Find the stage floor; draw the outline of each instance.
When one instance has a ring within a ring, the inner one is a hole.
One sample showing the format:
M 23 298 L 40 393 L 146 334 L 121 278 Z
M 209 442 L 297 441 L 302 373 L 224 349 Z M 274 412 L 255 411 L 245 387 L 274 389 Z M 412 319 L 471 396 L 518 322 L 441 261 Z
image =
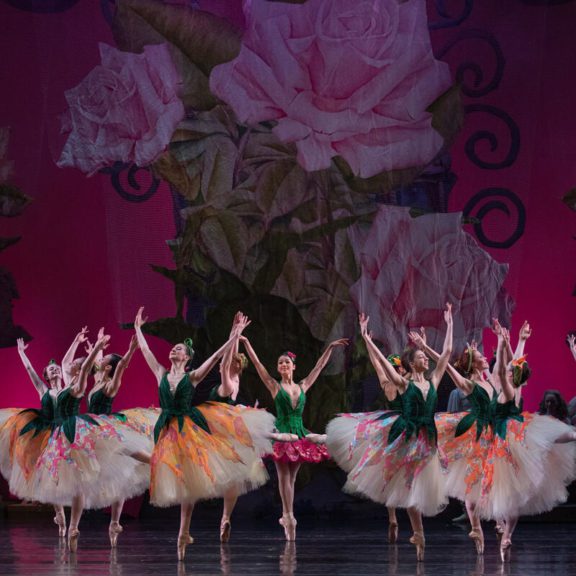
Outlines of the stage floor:
M 417 576 L 484 575 L 576 575 L 576 524 L 520 523 L 517 529 L 510 563 L 502 564 L 498 556 L 497 539 L 491 523 L 485 526 L 486 548 L 484 559 L 477 559 L 473 544 L 467 537 L 467 527 L 432 519 L 426 522 L 427 540 L 426 557 L 423 563 L 417 564 L 414 547 L 408 543 L 409 531 L 407 524 L 401 525 L 399 544 L 389 545 L 386 539 L 386 526 L 372 521 L 368 523 L 321 522 L 309 518 L 300 521 L 296 544 L 285 543 L 280 526 L 269 521 L 259 524 L 235 522 L 229 544 L 221 545 L 218 538 L 218 526 L 216 522 L 193 523 L 191 531 L 196 543 L 188 547 L 186 561 L 179 564 L 176 558 L 177 520 L 155 522 L 126 519 L 116 552 L 111 552 L 108 541 L 106 517 L 89 515 L 82 520 L 78 552 L 71 555 L 59 541 L 56 527 L 46 515 L 35 518 L 5 518 L 0 521 L 0 574 L 88 576 L 104 574 L 109 576 L 180 575 L 279 575 L 287 576 L 360 575 Z

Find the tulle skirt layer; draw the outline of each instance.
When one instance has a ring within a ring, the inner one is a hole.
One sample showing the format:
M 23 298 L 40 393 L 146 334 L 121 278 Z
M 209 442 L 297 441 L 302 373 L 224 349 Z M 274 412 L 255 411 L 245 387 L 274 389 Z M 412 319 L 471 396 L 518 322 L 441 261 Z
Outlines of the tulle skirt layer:
M 20 415 L 22 409 L 14 408 L 0 409 L 0 473 L 8 482 L 11 476 L 14 451 L 13 446 L 21 428 L 33 419 L 33 416 L 28 413 Z
M 475 504 L 480 517 L 488 519 L 500 519 L 505 517 L 535 514 L 549 510 L 567 499 L 566 487 L 576 476 L 576 443 L 558 444 L 554 442 L 570 431 L 570 426 L 550 417 L 523 413 L 524 421 L 508 420 L 505 439 L 495 434 L 491 427 L 484 429 L 478 440 L 475 425 L 458 438 L 454 437 L 456 426 L 465 413 L 438 414 L 436 420 L 439 436 L 439 446 L 444 456 L 446 489 L 449 495 Z
M 371 413 L 344 414 L 331 421 L 327 428 L 327 446 L 333 459 L 348 475 L 344 490 L 350 493 L 363 495 L 374 501 L 396 508 L 415 508 L 425 515 L 434 515 L 443 509 L 447 502 L 439 456 L 434 444 L 422 429 L 417 435 L 407 439 L 405 431 L 389 445 L 388 436 L 391 428 L 398 415 L 387 415 L 384 411 Z
M 61 426 L 42 432 L 35 437 L 32 431 L 18 437 L 14 445 L 13 466 L 10 479 L 10 489 L 17 497 L 48 503 L 69 506 L 75 497 L 82 497 L 85 508 L 101 508 L 143 493 L 149 486 L 149 466 L 133 456 L 150 454 L 152 447 L 152 430 L 157 414 L 155 410 L 134 409 L 127 412 L 128 418 L 125 422 L 115 416 L 97 415 L 90 416 L 99 424 L 91 423 L 77 417 L 74 441 L 70 443 Z
M 261 486 L 269 479 L 262 460 L 262 456 L 273 451 L 270 438 L 274 425 L 274 417 L 265 411 L 239 405 L 233 406 L 218 402 L 208 402 L 197 407 L 206 419 L 210 428 L 209 434 L 186 416 L 181 429 L 177 418 L 172 418 L 161 432 L 153 452 L 151 463 L 151 482 L 150 489 L 151 503 L 158 506 L 167 506 L 223 496 L 230 488 L 241 494 Z

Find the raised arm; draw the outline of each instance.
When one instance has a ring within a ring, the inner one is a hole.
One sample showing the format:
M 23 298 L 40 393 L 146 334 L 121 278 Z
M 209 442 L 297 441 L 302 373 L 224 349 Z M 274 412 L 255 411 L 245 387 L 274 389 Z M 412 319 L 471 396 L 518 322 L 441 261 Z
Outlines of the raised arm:
M 144 309 L 142 306 L 138 311 L 134 323 L 135 332 L 138 345 L 143 355 L 145 360 L 157 379 L 158 385 L 160 385 L 161 380 L 166 370 L 157 360 L 149 347 L 142 331 L 142 327 L 148 319 L 143 316 Z
M 98 339 L 90 353 L 82 364 L 77 382 L 71 387 L 71 395 L 77 398 L 82 397 L 85 393 L 87 386 L 88 375 L 89 375 L 95 360 L 99 352 L 107 346 L 110 339 L 109 335 L 104 335 Z
M 239 337 L 244 329 L 250 322 L 246 316 L 239 311 L 235 316 L 230 335 L 232 342 L 225 351 L 220 365 L 221 383 L 219 387 L 219 394 L 224 397 L 232 395 L 235 391 L 235 384 L 231 377 L 232 364 L 234 357 L 238 352 L 239 346 Z
M 261 380 L 274 398 L 278 391 L 278 383 L 268 372 L 261 362 L 248 339 L 244 336 L 240 336 L 239 340 L 243 345 Z
M 86 342 L 88 330 L 87 326 L 84 326 L 81 330 L 75 337 L 72 343 L 63 358 L 61 363 L 62 375 L 65 387 L 69 386 L 71 382 L 70 371 L 78 346 Z
M 412 342 L 427 354 L 430 358 L 436 362 L 440 359 L 441 355 L 427 344 L 424 334 L 424 330 L 422 327 L 420 333 L 414 332 L 409 332 L 409 337 Z M 470 381 L 465 378 L 448 362 L 446 366 L 446 370 L 456 387 L 458 388 L 467 395 L 472 391 L 473 385 Z
M 17 346 L 19 355 L 22 362 L 34 386 L 41 398 L 44 394 L 48 388 L 44 382 L 38 375 L 34 369 L 25 352 L 28 346 L 22 338 L 17 338 Z
M 348 340 L 344 338 L 331 342 L 323 353 L 310 373 L 300 383 L 303 390 L 305 392 L 315 383 L 321 372 L 328 362 L 334 349 L 339 346 L 348 346 Z
M 567 341 L 571 352 L 575 361 L 576 361 L 576 335 L 572 334 L 568 334 Z
M 231 335 L 227 341 L 214 353 L 196 369 L 190 372 L 189 377 L 193 386 L 197 386 L 209 373 L 223 356 L 229 347 L 234 347 L 236 338 L 240 336 L 244 328 L 250 324 L 250 321 L 242 314 L 240 313 L 235 316 L 231 333 Z
M 382 358 L 387 359 L 380 351 L 373 341 L 371 334 L 369 334 L 367 326 L 368 322 L 368 317 L 362 313 L 359 317 L 361 332 L 361 334 L 366 346 L 370 360 L 374 368 L 379 381 L 380 386 L 389 400 L 389 392 L 391 394 L 396 392 L 396 385 L 390 381 L 388 374 L 383 364 Z M 393 371 L 397 374 L 396 370 Z
M 431 383 L 437 388 L 443 375 L 447 368 L 452 351 L 453 343 L 453 326 L 452 307 L 451 303 L 447 303 L 444 313 L 444 318 L 446 325 L 446 333 L 442 352 L 437 361 L 436 366 L 431 376 Z
M 392 365 L 373 342 L 372 337 L 368 329 L 369 317 L 363 313 L 359 313 L 359 320 L 362 336 L 367 347 L 377 359 L 384 372 L 387 382 L 389 382 L 402 392 L 406 386 L 406 380 L 400 375 L 396 371 Z
M 509 338 L 504 338 L 504 346 L 502 360 L 506 366 L 513 358 L 514 354 L 511 347 Z M 494 318 L 493 323 L 492 330 L 499 340 L 502 336 L 504 328 L 500 324 L 498 319 Z
M 508 333 L 506 329 L 502 328 L 501 333 L 498 339 L 497 355 L 493 373 L 493 376 L 499 380 L 500 389 L 504 400 L 507 402 L 515 398 L 515 391 L 512 383 L 507 378 L 507 363 L 504 358 L 506 346 L 506 341 Z
M 532 333 L 531 327 L 527 321 L 525 321 L 522 326 L 519 332 L 519 337 L 517 345 L 513 355 L 513 359 L 517 359 L 524 356 L 524 351 L 526 342 Z
M 134 354 L 138 347 L 138 341 L 136 335 L 133 335 L 131 339 L 128 351 L 125 354 L 118 363 L 114 372 L 114 375 L 109 383 L 106 385 L 105 394 L 110 397 L 116 396 L 121 385 L 122 378 L 124 373 Z

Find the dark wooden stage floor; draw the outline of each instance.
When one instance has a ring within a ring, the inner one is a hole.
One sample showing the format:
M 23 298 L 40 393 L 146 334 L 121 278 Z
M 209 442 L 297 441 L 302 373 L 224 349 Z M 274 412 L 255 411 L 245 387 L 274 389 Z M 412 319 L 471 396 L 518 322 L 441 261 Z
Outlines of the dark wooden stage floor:
M 116 553 L 111 553 L 108 542 L 106 517 L 101 514 L 87 514 L 82 522 L 78 553 L 71 554 L 59 543 L 56 528 L 45 513 L 36 517 L 5 517 L 0 520 L 0 574 L 83 576 L 97 575 L 122 576 L 161 574 L 166 575 L 275 575 L 291 576 L 358 575 L 418 576 L 483 575 L 576 575 L 576 524 L 522 523 L 518 526 L 510 563 L 502 564 L 498 556 L 497 539 L 490 524 L 486 525 L 486 551 L 483 560 L 477 560 L 472 542 L 467 538 L 467 527 L 450 524 L 441 519 L 428 519 L 427 524 L 427 545 L 425 563 L 417 564 L 414 549 L 408 542 L 409 532 L 406 523 L 401 527 L 399 544 L 390 546 L 386 540 L 386 526 L 378 522 L 334 522 L 301 518 L 296 544 L 287 544 L 278 525 L 269 520 L 258 524 L 235 522 L 229 545 L 220 546 L 217 517 L 194 523 L 191 532 L 197 541 L 188 548 L 186 562 L 180 565 L 176 559 L 177 516 L 165 517 L 155 522 L 148 518 L 142 521 L 126 519 Z

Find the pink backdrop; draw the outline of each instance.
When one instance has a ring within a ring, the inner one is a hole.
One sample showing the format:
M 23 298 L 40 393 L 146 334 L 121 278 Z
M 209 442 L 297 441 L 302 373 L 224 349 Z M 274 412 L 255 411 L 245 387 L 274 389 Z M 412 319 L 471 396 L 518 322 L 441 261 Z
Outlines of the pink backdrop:
M 80 326 L 88 325 L 93 336 L 102 324 L 112 334 L 114 351 L 125 351 L 131 334 L 119 325 L 131 321 L 139 305 L 144 305 L 152 318 L 174 315 L 175 307 L 172 285 L 149 268 L 150 263 L 171 267 L 172 258 L 165 241 L 176 236 L 170 188 L 163 183 L 152 199 L 142 203 L 128 203 L 117 195 L 107 175 L 97 174 L 89 179 L 76 169 L 60 169 L 56 165 L 64 140 L 59 134 L 58 115 L 65 110 L 64 91 L 76 85 L 99 62 L 98 42 L 114 43 L 99 2 L 82 2 L 60 13 L 40 14 L 19 9 L 0 1 L 0 126 L 12 127 L 6 158 L 14 162 L 14 183 L 33 200 L 20 217 L 1 219 L 2 236 L 22 236 L 20 242 L 0 253 L 0 265 L 12 273 L 20 298 L 13 301 L 13 319 L 34 337 L 27 352 L 39 371 L 50 358 L 60 359 Z M 526 210 L 526 227 L 523 236 L 509 248 L 485 248 L 498 261 L 511 265 L 505 285 L 516 302 L 513 328 L 514 336 L 523 320 L 529 320 L 535 332 L 527 347 L 534 376 L 525 394 L 528 408 L 535 409 L 544 389 L 557 388 L 571 399 L 574 363 L 564 342 L 565 334 L 576 327 L 576 300 L 572 295 L 575 286 L 576 216 L 560 199 L 576 183 L 576 118 L 572 110 L 576 97 L 576 81 L 573 74 L 573 23 L 576 17 L 576 2 L 553 6 L 516 0 L 506 3 L 494 1 L 452 2 L 454 14 L 463 14 L 468 3 L 472 10 L 459 26 L 432 29 L 431 36 L 437 57 L 449 63 L 454 79 L 460 65 L 468 61 L 481 63 L 486 82 L 499 65 L 486 40 L 470 38 L 470 31 L 479 30 L 497 40 L 503 55 L 502 76 L 497 87 L 485 94 L 464 96 L 464 105 L 493 105 L 512 117 L 519 130 L 519 152 L 511 165 L 500 169 L 483 169 L 471 161 L 465 145 L 477 130 L 493 130 L 498 136 L 498 147 L 493 151 L 485 141 L 477 144 L 477 156 L 497 162 L 506 156 L 511 138 L 503 122 L 481 112 L 468 112 L 463 130 L 451 148 L 452 170 L 458 178 L 449 199 L 449 211 L 461 211 L 475 194 L 486 187 L 508 188 L 520 198 Z M 0 349 L 2 370 L 0 406 L 33 406 L 37 400 L 14 347 Z M 156 383 L 138 354 L 126 375 L 117 407 L 152 404 L 156 401 Z M 501 241 L 511 234 L 515 217 L 492 211 L 482 221 L 487 237 Z M 206 7 L 225 12 L 228 5 L 232 19 L 241 23 L 240 3 L 212 2 Z M 151 346 L 160 358 L 165 357 L 169 345 L 151 337 Z M 440 20 L 432 1 L 427 4 L 431 23 Z M 471 71 L 462 76 L 466 87 L 475 84 Z M 462 40 L 443 53 L 446 45 L 461 36 Z M 486 335 L 486 350 L 490 352 L 494 339 Z M 474 227 L 467 225 L 466 230 L 475 236 Z

